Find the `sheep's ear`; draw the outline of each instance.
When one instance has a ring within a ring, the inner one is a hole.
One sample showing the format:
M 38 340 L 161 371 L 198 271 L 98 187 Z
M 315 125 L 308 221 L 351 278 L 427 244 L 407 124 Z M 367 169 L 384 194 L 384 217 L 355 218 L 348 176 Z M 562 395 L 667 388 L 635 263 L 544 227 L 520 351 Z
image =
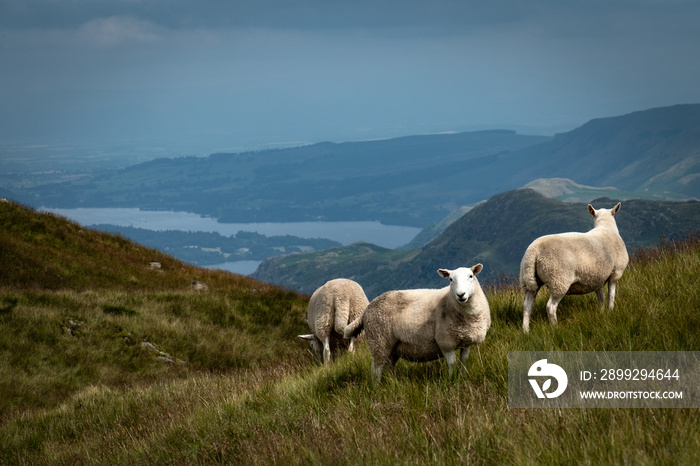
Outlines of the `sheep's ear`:
M 621 206 L 621 204 L 619 201 L 616 206 L 612 209 L 612 215 L 614 216 L 619 210 Z
M 436 272 L 438 272 L 438 274 L 444 278 L 449 278 L 450 276 L 450 271 L 446 269 L 440 269 Z
M 309 340 L 313 341 L 314 339 L 314 335 L 312 334 L 306 334 L 304 335 L 298 335 L 299 338 L 305 340 Z
M 591 214 L 591 215 L 595 216 L 595 210 L 591 204 L 588 204 L 588 210 Z
M 474 274 L 475 275 L 479 274 L 482 270 L 483 269 L 483 265 L 480 263 L 471 267 L 471 269 Z

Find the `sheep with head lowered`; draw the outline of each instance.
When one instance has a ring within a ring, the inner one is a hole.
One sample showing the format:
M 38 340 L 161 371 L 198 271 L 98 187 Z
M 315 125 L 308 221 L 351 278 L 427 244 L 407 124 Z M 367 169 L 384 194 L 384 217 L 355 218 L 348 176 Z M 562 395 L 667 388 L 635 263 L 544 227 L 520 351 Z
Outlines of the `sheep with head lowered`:
M 470 268 L 459 268 L 455 270 L 439 269 L 438 274 L 450 280 L 450 285 L 440 289 L 424 289 L 393 291 L 386 292 L 373 300 L 360 317 L 349 324 L 345 332 L 345 338 L 356 336 L 364 329 L 366 341 L 372 356 L 372 376 L 379 383 L 385 365 L 389 364 L 392 369 L 399 358 L 419 362 L 434 360 L 444 356 L 451 376 L 456 359 L 456 350 L 460 349 L 462 365 L 466 362 L 471 345 L 482 343 L 491 324 L 489 305 L 476 276 L 484 268 L 480 263 Z
M 622 205 L 618 203 L 613 209 L 595 209 L 589 203 L 588 210 L 594 218 L 594 228 L 585 233 L 574 232 L 542 236 L 531 243 L 527 249 L 522 260 L 520 270 L 520 285 L 524 293 L 523 330 L 527 334 L 534 300 L 540 288 L 545 285 L 549 288 L 550 295 L 546 308 L 550 324 L 555 327 L 557 320 L 556 311 L 559 303 L 566 294 L 585 294 L 595 291 L 600 305 L 604 308 L 604 285 L 608 283 L 608 308 L 612 309 L 614 305 L 616 286 L 628 264 L 629 259 L 626 247 L 620 235 L 614 218 Z
M 329 281 L 315 291 L 310 299 L 307 312 L 307 321 L 312 333 L 298 336 L 302 339 L 309 340 L 312 348 L 318 356 L 322 357 L 324 364 L 329 363 L 331 356 L 331 347 L 336 348 L 344 345 L 343 334 L 348 323 L 359 316 L 369 303 L 367 298 L 361 286 L 353 280 L 340 278 Z M 348 348 L 350 352 L 354 351 L 355 338 L 352 338 Z

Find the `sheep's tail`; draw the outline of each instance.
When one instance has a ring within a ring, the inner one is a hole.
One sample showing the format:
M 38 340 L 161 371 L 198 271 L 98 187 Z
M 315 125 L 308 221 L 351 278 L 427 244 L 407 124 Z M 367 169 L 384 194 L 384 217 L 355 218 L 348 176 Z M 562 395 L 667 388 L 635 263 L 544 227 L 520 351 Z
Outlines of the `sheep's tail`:
M 339 334 L 343 334 L 347 326 L 350 315 L 350 301 L 347 299 L 343 299 L 339 297 L 335 297 L 334 310 L 334 330 Z
M 356 337 L 360 334 L 364 327 L 363 316 L 364 316 L 364 312 L 359 316 L 355 320 L 348 324 L 344 331 L 343 335 L 345 339 L 348 339 Z
M 537 260 L 537 252 L 535 248 L 528 248 L 525 253 L 521 262 L 520 269 L 520 285 L 523 291 L 535 291 L 539 289 L 541 285 L 537 282 L 539 281 L 536 270 Z

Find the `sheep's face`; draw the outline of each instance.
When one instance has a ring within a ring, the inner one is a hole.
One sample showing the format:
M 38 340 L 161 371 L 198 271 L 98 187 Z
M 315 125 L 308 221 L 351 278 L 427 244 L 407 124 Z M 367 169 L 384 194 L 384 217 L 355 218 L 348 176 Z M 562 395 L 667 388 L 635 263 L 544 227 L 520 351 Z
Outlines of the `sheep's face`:
M 323 357 L 323 346 L 319 340 L 315 339 L 315 340 L 310 341 L 310 346 L 312 350 L 317 357 L 317 358 L 322 359 Z
M 305 335 L 298 335 L 299 338 L 305 340 L 309 341 L 310 346 L 312 351 L 320 358 L 322 358 L 323 344 L 312 334 L 307 334 Z
M 450 280 L 450 290 L 455 299 L 459 302 L 464 303 L 472 296 L 479 285 L 476 276 L 483 268 L 482 264 L 478 264 L 470 268 L 463 267 L 453 270 L 441 269 L 437 271 L 439 275 Z

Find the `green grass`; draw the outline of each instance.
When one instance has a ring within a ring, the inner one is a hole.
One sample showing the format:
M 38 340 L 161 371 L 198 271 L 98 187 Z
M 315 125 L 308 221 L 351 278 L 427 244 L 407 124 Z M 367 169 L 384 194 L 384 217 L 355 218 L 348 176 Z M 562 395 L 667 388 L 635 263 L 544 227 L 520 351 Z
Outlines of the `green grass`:
M 355 354 L 342 354 L 326 367 L 319 364 L 295 334 L 306 330 L 304 319 L 307 298 L 225 274 L 208 276 L 209 292 L 198 293 L 158 278 L 153 287 L 127 284 L 112 287 L 41 289 L 36 286 L 0 286 L 0 464 L 428 464 L 698 464 L 700 460 L 700 411 L 696 409 L 508 409 L 507 404 L 507 351 L 553 350 L 582 351 L 698 350 L 700 339 L 700 240 L 690 239 L 635 254 L 620 283 L 615 311 L 601 311 L 594 296 L 566 297 L 560 305 L 558 328 L 551 329 L 544 313 L 545 291 L 536 300 L 530 335 L 521 333 L 522 297 L 516 287 L 505 285 L 487 291 L 494 323 L 484 343 L 472 351 L 465 368 L 449 379 L 444 361 L 416 364 L 399 361 L 394 374 L 387 374 L 378 386 L 370 381 L 370 354 L 363 343 Z M 176 360 L 170 363 L 157 359 L 158 353 L 141 347 L 147 341 Z
M 53 215 L 36 213 L 15 204 L 2 202 L 0 209 L 0 330 L 0 420 L 31 409 L 52 407 L 67 400 L 89 386 L 104 386 L 115 389 L 124 389 L 157 381 L 176 380 L 200 373 L 228 372 L 269 365 L 298 358 L 298 349 L 287 343 L 295 340 L 297 334 L 305 330 L 306 297 L 229 273 L 195 268 L 116 236 L 91 231 Z M 209 292 L 196 292 L 189 285 L 195 278 L 208 284 Z M 161 268 L 151 268 L 151 261 L 161 262 Z M 268 339 L 280 344 L 267 344 Z

